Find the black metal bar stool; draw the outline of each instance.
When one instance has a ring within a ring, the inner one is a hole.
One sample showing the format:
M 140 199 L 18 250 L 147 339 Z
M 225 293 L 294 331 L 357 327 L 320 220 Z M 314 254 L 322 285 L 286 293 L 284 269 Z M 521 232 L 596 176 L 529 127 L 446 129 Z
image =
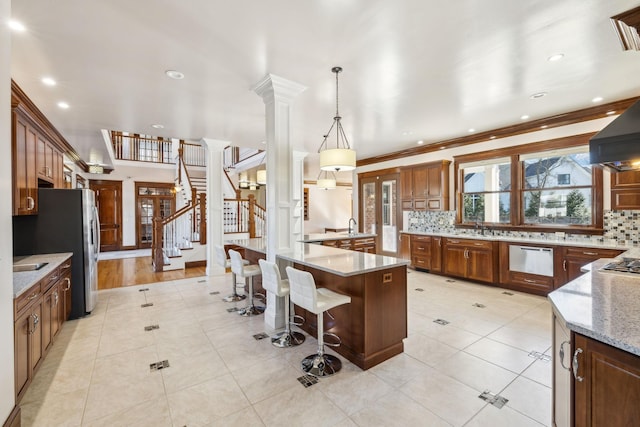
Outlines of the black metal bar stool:
M 245 265 L 244 261 L 239 252 L 229 249 L 229 253 L 232 271 L 238 276 L 244 279 L 248 284 L 249 291 L 248 294 L 248 305 L 237 313 L 243 316 L 250 316 L 262 314 L 265 310 L 265 306 L 255 306 L 253 302 L 254 298 L 253 289 L 253 277 L 261 274 L 260 267 L 256 264 Z
M 289 347 L 301 344 L 305 341 L 305 337 L 302 333 L 290 330 L 293 323 L 293 318 L 290 314 L 291 310 L 290 291 L 289 280 L 281 278 L 280 271 L 278 267 L 275 263 L 260 259 L 259 264 L 262 274 L 262 285 L 265 290 L 272 293 L 278 297 L 285 297 L 285 330 L 271 338 L 272 344 L 278 347 Z
M 316 354 L 309 355 L 302 360 L 302 370 L 306 373 L 318 377 L 327 377 L 339 372 L 343 364 L 337 357 L 324 353 L 324 335 L 323 316 L 324 312 L 338 306 L 351 302 L 351 297 L 323 288 L 316 288 L 315 281 L 311 273 L 287 267 L 286 270 L 290 286 L 290 297 L 294 304 L 317 315 L 317 331 L 318 349 Z M 339 339 L 335 334 L 327 334 L 335 337 Z M 330 345 L 338 347 L 339 343 Z

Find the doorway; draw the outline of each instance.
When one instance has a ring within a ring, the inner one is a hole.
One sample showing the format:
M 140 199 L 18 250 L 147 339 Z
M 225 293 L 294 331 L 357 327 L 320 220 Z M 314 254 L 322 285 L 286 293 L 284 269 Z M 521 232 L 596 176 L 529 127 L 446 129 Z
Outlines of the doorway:
M 122 181 L 90 180 L 90 188 L 96 193 L 96 202 L 100 223 L 100 252 L 121 250 L 122 245 Z
M 162 218 L 168 217 L 175 212 L 175 194 L 174 185 L 170 183 L 158 183 L 136 182 L 135 186 L 136 196 L 136 223 L 137 249 L 150 248 L 152 244 L 153 226 L 153 220 L 154 216 L 158 216 Z
M 393 170 L 368 172 L 359 175 L 360 194 L 359 207 L 359 218 L 363 233 L 375 233 L 377 253 L 382 255 L 393 256 L 398 256 L 399 250 L 399 228 L 402 223 L 402 213 L 400 207 L 400 194 L 399 190 L 400 178 L 400 171 Z

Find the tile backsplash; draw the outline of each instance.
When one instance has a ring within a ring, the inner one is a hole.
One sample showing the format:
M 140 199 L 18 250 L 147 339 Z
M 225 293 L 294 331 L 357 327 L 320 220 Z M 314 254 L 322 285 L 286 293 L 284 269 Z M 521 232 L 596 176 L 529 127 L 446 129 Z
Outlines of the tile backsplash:
M 565 234 L 567 239 L 574 237 L 582 239 L 603 240 L 615 240 L 622 244 L 640 245 L 640 210 L 623 210 L 621 211 L 604 211 L 604 236 L 590 236 Z M 475 235 L 481 232 L 475 229 L 456 229 L 454 225 L 455 219 L 455 211 L 439 211 L 435 212 L 423 211 L 409 211 L 405 217 L 408 223 L 407 231 L 426 232 L 453 233 L 467 235 Z M 531 238 L 556 239 L 555 233 L 533 233 L 521 231 L 489 230 L 485 234 L 500 236 Z

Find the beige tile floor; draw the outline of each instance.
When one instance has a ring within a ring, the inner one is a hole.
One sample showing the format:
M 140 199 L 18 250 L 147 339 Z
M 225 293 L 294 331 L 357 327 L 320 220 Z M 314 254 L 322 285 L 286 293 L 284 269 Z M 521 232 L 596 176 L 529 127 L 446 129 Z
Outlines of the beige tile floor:
M 96 311 L 88 318 L 67 322 L 21 403 L 24 426 L 443 426 L 550 426 L 551 396 L 551 363 L 528 356 L 530 351 L 551 354 L 550 307 L 545 298 L 518 293 L 504 294 L 504 290 L 412 271 L 408 275 L 409 334 L 403 353 L 365 372 L 346 361 L 340 374 L 307 388 L 298 383 L 300 359 L 315 351 L 316 340 L 308 337 L 304 345 L 286 350 L 273 347 L 269 340 L 255 341 L 251 335 L 265 331 L 262 316 L 248 319 L 226 311 L 231 305 L 220 300 L 230 289 L 230 274 L 220 273 L 214 276 L 101 291 Z M 501 395 L 509 401 L 501 410 L 477 398 L 484 389 Z M 151 373 L 149 364 L 167 359 L 171 367 Z M 159 329 L 146 333 L 144 326 L 159 324 Z M 440 318 L 450 322 L 446 327 L 432 322 Z M 141 308 L 145 302 L 153 302 L 153 307 Z

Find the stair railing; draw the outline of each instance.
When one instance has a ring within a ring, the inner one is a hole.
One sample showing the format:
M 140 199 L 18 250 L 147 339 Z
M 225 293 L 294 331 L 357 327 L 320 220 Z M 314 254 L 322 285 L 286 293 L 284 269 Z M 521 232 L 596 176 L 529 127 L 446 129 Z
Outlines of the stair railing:
M 248 233 L 250 238 L 257 237 L 264 237 L 266 234 L 266 211 L 263 207 L 256 203 L 254 195 L 250 194 L 247 199 L 238 198 L 232 199 L 224 198 L 223 219 L 223 227 L 224 233 Z

